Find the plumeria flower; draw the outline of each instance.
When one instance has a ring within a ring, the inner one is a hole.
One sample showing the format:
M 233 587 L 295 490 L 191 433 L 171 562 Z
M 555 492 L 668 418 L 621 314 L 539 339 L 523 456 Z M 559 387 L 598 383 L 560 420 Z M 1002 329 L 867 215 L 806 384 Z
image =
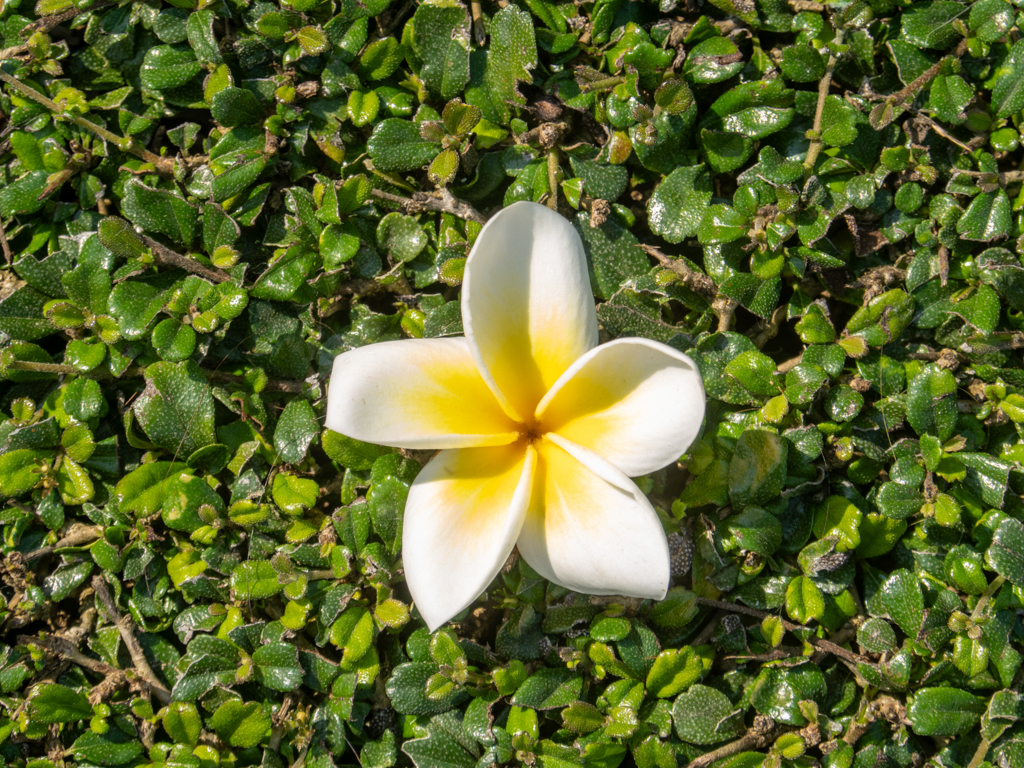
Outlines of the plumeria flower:
M 670 580 L 670 558 L 665 534 L 654 508 L 630 477 L 649 473 L 675 462 L 698 435 L 706 406 L 700 373 L 691 358 L 666 345 L 640 338 L 623 338 L 598 346 L 598 324 L 581 238 L 564 218 L 544 206 L 521 201 L 496 214 L 481 231 L 466 262 L 461 303 L 465 337 L 383 342 L 345 352 L 335 359 L 328 395 L 327 428 L 362 441 L 403 448 L 438 450 L 411 485 L 404 514 L 403 559 L 407 582 L 416 605 L 432 631 L 471 604 L 495 578 L 516 544 L 525 562 L 548 580 L 578 592 L 662 599 Z

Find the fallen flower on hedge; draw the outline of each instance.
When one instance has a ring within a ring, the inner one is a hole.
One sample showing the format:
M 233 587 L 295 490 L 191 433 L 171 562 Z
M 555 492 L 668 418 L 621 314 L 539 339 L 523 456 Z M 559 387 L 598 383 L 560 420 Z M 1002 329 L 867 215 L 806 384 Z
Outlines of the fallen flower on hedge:
M 598 346 L 597 318 L 581 239 L 567 220 L 542 205 L 520 202 L 496 214 L 481 231 L 466 262 L 461 300 L 465 337 L 383 342 L 347 351 L 335 359 L 328 395 L 327 428 L 362 441 L 411 449 L 439 449 L 412 484 L 405 509 L 403 539 L 404 572 L 415 603 L 432 631 L 465 608 L 492 582 L 516 544 L 527 563 L 550 581 L 579 592 L 661 599 L 668 589 L 670 568 L 666 536 L 654 508 L 630 477 L 647 474 L 674 462 L 699 434 L 706 400 L 695 362 L 671 347 L 645 339 L 623 338 Z

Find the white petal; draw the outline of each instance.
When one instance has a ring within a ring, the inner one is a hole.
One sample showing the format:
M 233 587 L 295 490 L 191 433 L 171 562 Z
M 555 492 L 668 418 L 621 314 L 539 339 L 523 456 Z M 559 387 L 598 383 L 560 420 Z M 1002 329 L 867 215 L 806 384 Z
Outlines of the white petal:
M 530 566 L 549 580 L 573 590 L 589 594 L 609 594 L 658 599 L 664 598 L 669 585 L 670 563 L 667 540 L 657 514 L 642 492 L 626 477 L 619 472 L 613 484 L 599 476 L 617 472 L 606 464 L 593 471 L 549 439 L 535 442 L 538 457 L 534 489 L 527 518 L 518 541 L 519 551 Z M 573 452 L 585 459 L 586 449 Z
M 462 298 L 464 328 L 480 370 L 509 414 L 524 422 L 553 383 L 578 357 L 597 345 L 597 325 L 595 307 L 582 240 L 568 221 L 545 206 L 521 201 L 496 214 L 481 231 L 469 255 L 465 270 Z
M 329 386 L 326 427 L 364 442 L 415 449 L 435 449 L 507 444 L 517 440 L 516 424 L 509 419 L 481 377 L 464 338 L 386 341 L 344 352 L 335 359 Z
M 520 533 L 530 498 L 537 452 L 531 447 L 520 442 L 509 446 L 450 450 L 442 451 L 425 466 L 411 486 L 405 510 L 403 534 L 403 561 L 406 578 L 416 606 L 432 631 L 468 606 L 483 592 L 498 573 L 510 554 Z
M 560 379 L 540 403 L 537 415 L 545 431 L 554 432 L 593 451 L 630 476 L 647 474 L 670 464 L 686 451 L 699 434 L 705 411 L 705 394 L 699 370 L 691 358 L 666 345 L 645 339 L 627 338 L 601 345 L 579 359 Z

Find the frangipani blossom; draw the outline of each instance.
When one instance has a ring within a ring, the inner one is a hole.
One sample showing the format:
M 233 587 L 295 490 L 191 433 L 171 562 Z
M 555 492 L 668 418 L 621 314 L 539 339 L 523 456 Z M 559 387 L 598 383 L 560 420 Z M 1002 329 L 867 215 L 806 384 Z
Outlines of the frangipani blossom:
M 600 346 L 594 301 L 581 239 L 567 220 L 544 206 L 521 201 L 495 215 L 481 231 L 466 263 L 461 301 L 465 337 L 384 342 L 351 350 L 336 357 L 329 389 L 326 427 L 358 440 L 396 447 L 439 450 L 412 483 L 404 515 L 403 556 L 406 577 L 414 601 L 432 631 L 471 604 L 495 578 L 515 545 L 526 562 L 548 580 L 578 592 L 662 599 L 670 582 L 670 558 L 665 534 L 654 508 L 630 477 L 649 473 L 676 461 L 698 435 L 706 400 L 698 368 L 689 357 L 664 344 L 637 338 L 620 339 Z

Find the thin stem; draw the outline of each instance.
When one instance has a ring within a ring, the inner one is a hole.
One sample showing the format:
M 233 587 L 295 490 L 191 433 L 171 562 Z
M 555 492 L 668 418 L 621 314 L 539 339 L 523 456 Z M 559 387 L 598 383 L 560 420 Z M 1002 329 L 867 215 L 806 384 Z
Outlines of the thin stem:
M 559 167 L 558 148 L 553 148 L 548 151 L 547 158 L 547 164 L 549 191 L 549 196 L 547 202 L 548 207 L 557 212 L 558 204 L 558 185 L 557 180 Z
M 977 603 L 970 616 L 971 621 L 976 621 L 981 618 L 987 605 L 990 600 L 1006 581 L 1005 576 L 999 575 L 993 581 L 980 596 Z
M 139 235 L 148 248 L 149 247 L 158 263 L 184 269 L 213 282 L 221 283 L 231 279 L 227 273 L 217 268 L 209 268 L 186 256 L 176 253 L 157 241 L 143 235 Z
M 104 607 L 109 619 L 115 624 L 130 655 L 136 672 L 148 685 L 150 689 L 164 705 L 168 704 L 171 700 L 170 692 L 157 677 L 148 663 L 143 650 L 133 632 L 133 619 L 129 616 L 122 617 L 106 582 L 101 575 L 95 575 L 92 580 L 92 586 Z
M 673 258 L 665 254 L 656 246 L 642 245 L 644 251 L 655 258 L 661 265 L 675 273 L 686 287 L 701 296 L 708 301 L 712 301 L 718 296 L 718 289 L 713 278 L 690 269 L 683 260 Z
M 627 81 L 624 76 L 615 76 L 580 84 L 581 91 L 585 93 L 604 90 L 609 90 Z
M 803 165 L 805 178 L 809 178 L 812 174 L 815 164 L 823 146 L 821 135 L 823 111 L 833 75 L 838 59 L 838 54 L 830 49 L 830 55 L 823 78 L 819 83 L 818 97 L 811 134 L 811 139 L 806 158 Z M 837 29 L 833 42 L 835 47 L 842 45 L 844 34 L 843 29 Z
M 413 214 L 427 211 L 448 213 L 462 219 L 482 224 L 487 223 L 487 218 L 473 207 L 470 203 L 455 198 L 447 188 L 442 188 L 432 193 L 414 192 L 412 198 L 406 198 L 373 188 L 372 193 L 374 197 L 401 205 L 407 213 Z
M 50 653 L 62 656 L 77 665 L 104 676 L 119 675 L 123 676 L 123 671 L 103 662 L 89 657 L 80 652 L 70 641 L 55 635 L 50 635 L 42 637 L 22 636 L 17 637 L 17 644 L 22 646 L 29 645 L 35 645 Z
M 471 0 L 470 6 L 471 8 L 471 15 L 473 24 L 474 38 L 478 46 L 482 47 L 486 41 L 486 33 L 480 0 Z
M 705 768 L 723 759 L 746 751 L 763 749 L 772 742 L 778 730 L 777 726 L 773 724 L 770 728 L 764 729 L 757 728 L 756 723 L 754 728 L 749 729 L 747 733 L 739 739 L 700 756 L 688 763 L 687 768 Z
M 23 562 L 28 563 L 60 549 L 72 547 L 78 547 L 93 542 L 102 535 L 102 529 L 98 526 L 83 526 L 70 533 L 52 545 L 42 547 L 25 554 L 22 558 Z
M 751 616 L 762 620 L 770 616 L 777 618 L 785 629 L 792 632 L 799 630 L 810 630 L 809 627 L 792 623 L 766 612 L 738 604 L 704 598 L 698 598 L 698 603 L 704 605 Z M 806 641 L 820 650 L 830 653 L 855 664 L 860 663 L 874 665 L 869 658 L 848 650 L 830 641 L 818 638 L 813 635 Z
M 106 128 L 79 115 L 67 114 L 62 112 L 58 105 L 50 99 L 34 89 L 23 84 L 0 69 L 0 79 L 23 96 L 37 102 L 55 114 L 64 117 L 82 128 L 86 129 L 108 142 L 112 143 L 123 151 L 130 152 L 146 162 L 151 163 L 162 172 L 170 172 L 173 168 L 173 161 L 168 158 L 164 158 L 152 153 L 133 139 L 121 137 Z
M 6 263 L 10 266 L 13 262 L 13 256 L 5 232 L 2 221 L 0 221 L 0 246 L 2 249 Z
M 62 375 L 75 375 L 90 379 L 103 380 L 115 378 L 111 373 L 105 371 L 91 372 L 83 372 L 73 366 L 65 364 L 24 361 L 14 361 L 8 364 L 8 369 Z M 263 391 L 302 393 L 305 385 L 303 381 L 269 379 Z M 229 373 L 205 369 L 201 369 L 205 376 L 212 382 L 221 382 L 242 385 L 246 383 L 244 377 Z M 120 378 L 133 378 L 145 375 L 145 367 L 130 367 Z

